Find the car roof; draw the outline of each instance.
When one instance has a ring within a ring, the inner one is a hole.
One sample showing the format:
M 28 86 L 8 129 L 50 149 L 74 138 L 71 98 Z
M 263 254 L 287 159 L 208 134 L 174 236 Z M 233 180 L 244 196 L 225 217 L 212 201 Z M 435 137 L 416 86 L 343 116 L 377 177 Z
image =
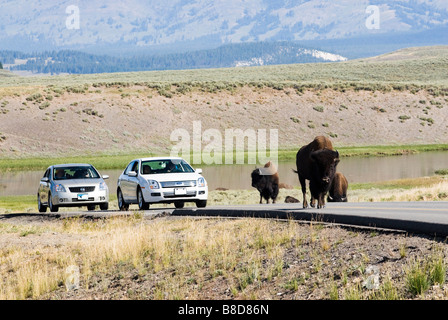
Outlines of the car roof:
M 172 160 L 170 159 L 177 160 L 184 160 L 183 158 L 179 157 L 165 156 L 167 157 L 151 157 L 135 159 L 132 161 L 139 160 L 143 161 L 158 160 Z
M 51 166 L 54 168 L 69 167 L 74 167 L 72 166 L 79 167 L 88 167 L 92 166 L 91 164 L 81 163 L 69 163 L 67 164 L 59 164 Z

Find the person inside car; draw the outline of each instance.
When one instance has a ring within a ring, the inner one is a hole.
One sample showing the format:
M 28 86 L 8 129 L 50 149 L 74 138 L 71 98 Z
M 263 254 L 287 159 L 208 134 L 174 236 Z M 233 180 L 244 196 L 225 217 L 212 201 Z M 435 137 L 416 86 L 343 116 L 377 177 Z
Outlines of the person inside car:
M 57 169 L 55 173 L 55 178 L 57 179 L 61 179 L 65 178 L 65 173 L 63 169 Z

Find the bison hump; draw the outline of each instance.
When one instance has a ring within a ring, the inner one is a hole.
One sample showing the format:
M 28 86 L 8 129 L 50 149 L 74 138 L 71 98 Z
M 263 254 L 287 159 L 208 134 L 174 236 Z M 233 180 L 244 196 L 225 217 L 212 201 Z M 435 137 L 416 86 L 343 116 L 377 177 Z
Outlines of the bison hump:
M 312 143 L 311 141 L 312 146 L 312 150 L 317 150 L 326 149 L 333 150 L 333 148 L 332 143 L 330 139 L 324 136 L 316 136 Z
M 273 162 L 269 161 L 270 162 L 266 163 L 264 167 L 259 169 L 260 170 L 260 174 L 265 175 L 275 175 L 277 172 L 277 168 L 275 164 Z

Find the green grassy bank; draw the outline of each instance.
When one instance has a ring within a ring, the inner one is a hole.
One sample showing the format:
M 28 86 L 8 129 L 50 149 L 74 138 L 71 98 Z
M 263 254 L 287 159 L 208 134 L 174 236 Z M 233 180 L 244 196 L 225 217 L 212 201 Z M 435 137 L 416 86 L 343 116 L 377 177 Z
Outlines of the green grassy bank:
M 0 171 L 25 170 L 45 170 L 49 165 L 64 163 L 88 163 L 93 164 L 98 170 L 111 169 L 124 169 L 131 159 L 143 157 L 157 156 L 158 154 L 150 153 L 143 153 L 111 155 L 91 155 L 49 158 L 19 158 L 15 159 L 7 158 L 0 159 Z M 387 156 L 413 154 L 417 153 L 435 151 L 448 151 L 448 144 L 433 144 L 429 145 L 407 145 L 385 146 L 352 146 L 336 147 L 342 157 L 351 157 L 358 156 L 362 157 L 377 156 Z M 298 148 L 293 149 L 278 150 L 278 158 L 279 162 L 294 161 Z M 250 155 L 246 152 L 244 155 L 245 163 Z M 222 163 L 225 163 L 225 155 L 222 155 Z M 207 165 L 203 162 L 201 166 Z M 234 154 L 234 160 L 237 155 Z M 191 159 L 194 159 L 192 154 Z

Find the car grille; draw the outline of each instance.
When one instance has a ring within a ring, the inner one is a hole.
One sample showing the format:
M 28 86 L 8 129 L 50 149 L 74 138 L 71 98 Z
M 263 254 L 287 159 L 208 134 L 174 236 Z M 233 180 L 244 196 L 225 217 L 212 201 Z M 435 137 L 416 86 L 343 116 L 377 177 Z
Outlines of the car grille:
M 187 191 L 187 194 L 185 195 L 175 195 L 174 192 L 164 192 L 163 194 L 164 198 L 180 198 L 191 197 L 195 197 L 196 195 L 196 191 Z
M 93 201 L 95 200 L 94 197 L 89 197 L 88 200 L 80 200 L 76 198 L 72 198 L 72 202 L 80 202 Z
M 196 180 L 189 180 L 185 181 L 173 181 L 161 182 L 161 184 L 162 188 L 166 188 L 185 187 L 195 187 L 196 185 Z
M 88 186 L 84 187 L 69 187 L 70 192 L 93 192 L 95 190 L 95 186 Z

